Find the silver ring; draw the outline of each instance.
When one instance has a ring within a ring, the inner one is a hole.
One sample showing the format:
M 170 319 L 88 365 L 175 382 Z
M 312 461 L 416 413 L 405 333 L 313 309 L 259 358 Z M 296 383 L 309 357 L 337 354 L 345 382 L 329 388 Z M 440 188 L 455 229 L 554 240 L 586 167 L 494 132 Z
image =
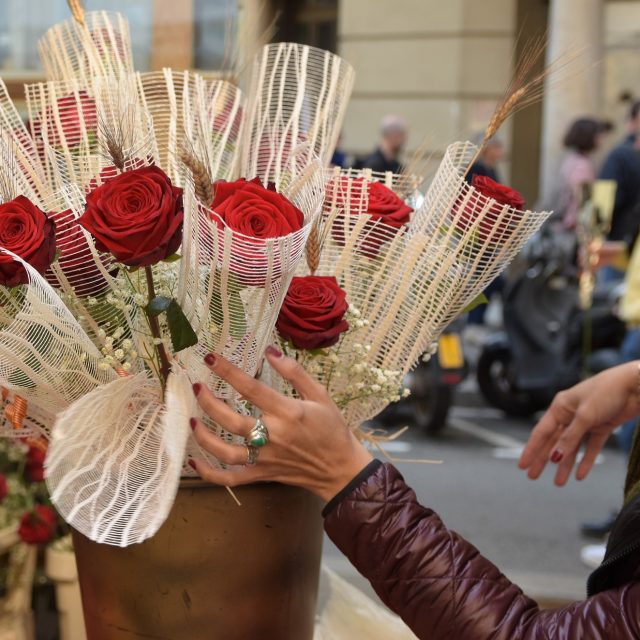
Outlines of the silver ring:
M 247 452 L 247 459 L 246 466 L 254 466 L 258 459 L 260 451 L 257 447 L 247 444 L 245 445 Z
M 269 433 L 267 427 L 260 418 L 257 419 L 254 426 L 246 437 L 246 441 L 248 445 L 258 448 L 265 446 L 269 441 Z

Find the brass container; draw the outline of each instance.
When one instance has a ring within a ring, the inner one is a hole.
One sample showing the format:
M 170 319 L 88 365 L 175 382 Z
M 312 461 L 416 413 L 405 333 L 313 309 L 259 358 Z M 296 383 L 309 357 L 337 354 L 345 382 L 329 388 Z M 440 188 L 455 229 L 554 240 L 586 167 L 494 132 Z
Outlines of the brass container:
M 88 640 L 131 640 L 135 638 L 164 640 L 311 640 L 313 636 L 322 544 L 321 503 L 305 490 L 272 483 L 247 486 L 234 490 L 243 506 L 236 505 L 225 489 L 193 480 L 183 482 L 168 519 L 154 537 L 141 544 L 120 548 L 94 543 L 75 531 L 73 537 L 77 560 Z

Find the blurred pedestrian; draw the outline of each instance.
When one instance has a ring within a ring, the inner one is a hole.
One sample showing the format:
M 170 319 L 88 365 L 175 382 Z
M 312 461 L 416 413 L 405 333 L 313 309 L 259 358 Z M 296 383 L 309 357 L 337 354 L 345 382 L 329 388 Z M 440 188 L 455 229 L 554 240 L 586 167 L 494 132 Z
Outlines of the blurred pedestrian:
M 624 242 L 630 247 L 634 244 L 640 225 L 640 101 L 635 101 L 629 111 L 626 126 L 627 132 L 623 141 L 613 148 L 606 157 L 599 175 L 601 179 L 615 180 L 616 184 L 616 190 L 615 201 L 608 240 Z M 621 281 L 624 275 L 623 271 L 614 267 L 605 267 L 602 271 L 603 281 Z
M 477 161 L 471 167 L 465 178 L 470 185 L 475 175 L 488 177 L 496 182 L 501 183 L 502 182 L 498 168 L 504 157 L 504 144 L 500 138 L 494 137 L 486 142 Z M 482 144 L 484 133 L 474 135 L 474 141 L 478 145 Z
M 340 133 L 338 139 L 335 149 L 330 162 L 330 165 L 334 167 L 345 168 L 347 165 L 347 155 L 342 146 L 343 144 L 343 135 L 344 134 Z
M 568 230 L 574 230 L 576 226 L 579 208 L 584 196 L 584 189 L 592 184 L 596 177 L 596 169 L 593 158 L 596 151 L 600 148 L 604 134 L 611 129 L 611 125 L 595 118 L 585 117 L 576 120 L 568 127 L 563 143 L 566 151 L 559 170 L 552 200 L 548 204 L 548 208 L 553 211 L 557 218 L 561 219 L 563 227 Z
M 378 172 L 385 172 L 400 173 L 402 167 L 399 158 L 408 137 L 408 126 L 404 119 L 396 115 L 388 115 L 383 118 L 380 127 L 380 141 L 378 146 L 373 153 L 360 162 L 359 168 L 368 168 Z

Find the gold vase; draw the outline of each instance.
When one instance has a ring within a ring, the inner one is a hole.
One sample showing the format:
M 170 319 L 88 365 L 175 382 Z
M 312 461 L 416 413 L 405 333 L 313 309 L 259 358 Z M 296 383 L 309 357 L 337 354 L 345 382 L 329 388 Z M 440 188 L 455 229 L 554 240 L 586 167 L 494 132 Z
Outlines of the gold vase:
M 243 506 L 236 505 L 225 489 L 197 481 L 182 482 L 173 508 L 166 522 L 154 537 L 140 544 L 122 548 L 94 543 L 77 532 L 73 533 L 88 640 L 312 640 L 322 544 L 321 502 L 305 490 L 272 483 L 247 486 L 234 490 Z

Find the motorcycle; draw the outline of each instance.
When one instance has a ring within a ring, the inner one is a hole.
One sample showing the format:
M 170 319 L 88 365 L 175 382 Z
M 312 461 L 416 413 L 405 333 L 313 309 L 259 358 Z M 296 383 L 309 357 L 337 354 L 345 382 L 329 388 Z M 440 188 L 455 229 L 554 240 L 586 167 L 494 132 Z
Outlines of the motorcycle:
M 619 288 L 603 286 L 595 289 L 592 307 L 586 312 L 579 307 L 579 271 L 576 264 L 576 242 L 573 236 L 549 226 L 533 241 L 525 255 L 525 269 L 506 286 L 504 298 L 504 330 L 492 335 L 484 345 L 477 367 L 477 380 L 481 393 L 488 403 L 515 417 L 527 417 L 546 408 L 557 392 L 573 385 L 586 375 L 590 375 L 620 363 L 619 349 L 626 333 L 625 324 L 613 313 L 621 292 Z
M 410 395 L 385 409 L 376 419 L 385 424 L 396 423 L 400 420 L 407 419 L 425 433 L 433 435 L 439 432 L 446 426 L 449 411 L 453 403 L 455 387 L 464 380 L 467 370 L 461 339 L 461 324 L 461 319 L 455 321 L 440 335 L 437 352 L 432 356 L 428 353 L 405 378 L 404 384 L 410 391 Z

